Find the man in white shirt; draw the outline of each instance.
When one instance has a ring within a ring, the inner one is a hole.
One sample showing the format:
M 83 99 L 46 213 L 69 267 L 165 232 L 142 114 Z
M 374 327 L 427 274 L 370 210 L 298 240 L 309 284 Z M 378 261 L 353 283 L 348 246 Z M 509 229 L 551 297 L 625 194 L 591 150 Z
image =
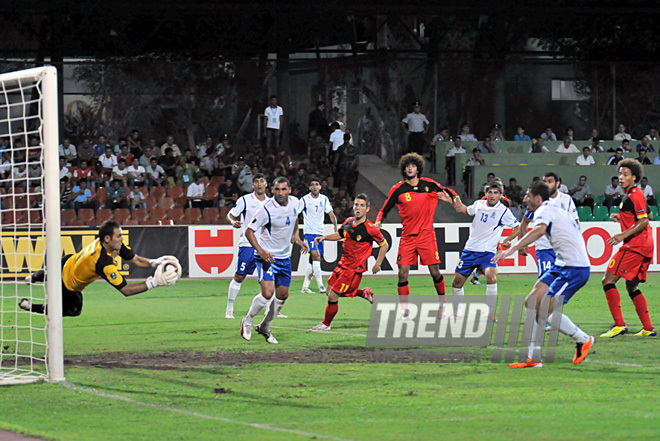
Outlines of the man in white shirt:
M 501 242 L 506 248 L 519 233 L 519 223 L 509 208 L 501 202 L 503 187 L 500 181 L 496 181 L 486 186 L 486 200 L 480 199 L 476 201 L 470 206 L 466 206 L 457 198 L 454 203 L 455 210 L 466 215 L 474 216 L 469 236 L 456 267 L 452 287 L 452 294 L 454 302 L 453 314 L 459 316 L 458 307 L 460 299 L 464 294 L 463 286 L 474 269 L 481 269 L 485 273 L 487 282 L 486 293 L 490 319 L 496 321 L 494 313 L 497 301 L 497 266 L 491 261 L 495 256 L 504 226 L 513 228 L 512 233 Z
M 147 180 L 149 187 L 154 186 L 161 186 L 165 184 L 166 178 L 164 170 L 158 163 L 157 159 L 153 156 L 150 160 L 150 164 L 147 166 L 146 171 Z
M 616 141 L 623 141 L 624 139 L 629 141 L 633 139 L 632 138 L 630 134 L 626 133 L 626 129 L 625 125 L 620 123 L 618 126 L 618 133 L 616 134 L 615 135 L 613 139 Z
M 128 172 L 129 184 L 130 187 L 136 186 L 140 187 L 144 186 L 146 174 L 145 168 L 139 163 L 139 159 L 134 156 L 131 165 L 127 168 Z
M 323 242 L 316 244 L 315 239 L 325 234 L 324 227 L 324 219 L 326 214 L 328 214 L 333 225 L 335 233 L 337 230 L 337 220 L 335 216 L 330 202 L 326 195 L 320 194 L 321 186 L 321 180 L 316 177 L 310 178 L 309 187 L 310 193 L 302 197 L 299 202 L 298 211 L 303 214 L 303 229 L 305 241 L 310 249 L 310 256 L 305 273 L 305 278 L 302 287 L 301 293 L 313 293 L 313 291 L 309 288 L 312 276 L 316 279 L 318 288 L 320 293 L 325 293 L 326 290 L 323 283 L 321 269 L 321 257 L 324 251 Z
M 541 355 L 542 328 L 546 322 L 558 327 L 559 332 L 571 337 L 576 343 L 576 350 L 572 364 L 579 364 L 584 360 L 596 340 L 574 324 L 568 316 L 558 311 L 554 312 L 555 296 L 563 297 L 563 303 L 567 304 L 575 293 L 588 282 L 591 264 L 580 228 L 569 214 L 558 205 L 548 202 L 550 191 L 545 182 L 539 181 L 529 188 L 525 200 L 530 211 L 534 213 L 535 227 L 513 246 L 497 255 L 493 261 L 496 263 L 531 244 L 543 235 L 548 238 L 557 256 L 557 260 L 551 269 L 541 276 L 526 299 L 526 318 L 532 318 L 532 337 L 529 345 L 528 358 L 524 361 L 510 364 L 510 368 L 542 368 Z
M 71 144 L 69 138 L 64 138 L 62 142 L 59 147 L 59 155 L 65 157 L 67 164 L 72 165 L 76 165 L 77 161 L 77 153 L 75 145 Z
M 195 179 L 193 183 L 188 186 L 187 191 L 187 198 L 189 205 L 189 207 L 200 208 L 202 209 L 208 206 L 207 202 L 211 202 L 204 200 L 205 189 L 205 185 L 202 181 L 203 173 L 199 173 L 195 175 Z
M 446 156 L 447 157 L 455 157 L 456 154 L 462 154 L 466 153 L 466 151 L 461 145 L 461 138 L 459 137 L 455 137 L 457 138 L 454 138 L 452 147 L 447 151 Z
M 611 184 L 605 187 L 604 192 L 604 197 L 603 204 L 609 208 L 615 206 L 619 206 L 624 195 L 625 195 L 625 191 L 623 189 L 619 184 L 618 177 L 614 176 L 611 181 Z
M 229 285 L 227 306 L 225 316 L 228 319 L 233 319 L 234 302 L 240 291 L 242 282 L 248 274 L 252 275 L 258 264 L 255 254 L 255 251 L 245 236 L 247 225 L 250 221 L 263 206 L 268 199 L 266 195 L 267 182 L 265 176 L 258 172 L 253 178 L 253 192 L 240 197 L 237 201 L 235 206 L 231 209 L 227 215 L 227 219 L 234 228 L 241 228 L 241 233 L 238 245 L 238 256 L 236 270 L 233 278 Z
M 643 177 L 640 184 L 640 187 L 646 199 L 648 205 L 652 205 L 657 206 L 657 202 L 654 196 L 653 190 L 651 186 L 649 184 L 648 186 L 648 181 L 647 177 Z
M 241 335 L 246 340 L 250 340 L 254 317 L 259 314 L 274 295 L 276 299 L 271 303 L 266 316 L 262 322 L 254 328 L 256 332 L 264 337 L 269 344 L 278 344 L 271 331 L 270 324 L 281 310 L 289 294 L 289 288 L 291 280 L 291 261 L 290 256 L 292 243 L 300 245 L 305 254 L 309 249 L 307 244 L 298 237 L 298 198 L 290 195 L 291 189 L 288 179 L 284 177 L 278 177 L 273 181 L 272 191 L 273 197 L 266 202 L 249 223 L 245 232 L 246 237 L 258 256 L 257 268 L 261 287 L 261 293 L 254 297 L 249 312 L 243 319 L 241 323 Z
M 401 123 L 405 132 L 408 136 L 408 149 L 407 153 L 417 153 L 421 155 L 424 153 L 425 142 L 424 135 L 427 131 L 429 123 L 425 115 L 421 113 L 421 105 L 419 102 L 415 102 L 413 106 L 413 112 L 408 114 L 405 118 L 402 119 Z
M 264 120 L 266 128 L 267 148 L 270 149 L 273 145 L 278 152 L 279 150 L 281 135 L 281 129 L 283 113 L 282 107 L 278 106 L 276 94 L 270 97 L 270 105 L 264 110 Z
M 67 166 L 66 165 L 66 160 L 64 156 L 60 156 L 59 161 L 59 177 L 60 181 L 63 177 L 67 177 L 70 178 L 71 174 Z
M 117 159 L 113 152 L 112 147 L 107 146 L 103 155 L 100 156 L 99 159 L 102 164 L 102 175 L 113 169 L 117 164 Z
M 112 172 L 112 180 L 119 180 L 122 182 L 122 186 L 128 186 L 128 169 L 126 166 L 126 160 L 122 158 L 119 161 L 117 165 L 113 167 Z
M 596 163 L 592 155 L 591 157 L 591 149 L 588 145 L 583 148 L 583 154 L 576 159 L 576 165 L 580 165 L 585 166 L 593 165 Z
M 174 139 L 172 135 L 168 135 L 166 139 L 166 142 L 162 145 L 160 149 L 165 155 L 164 151 L 165 152 L 167 148 L 171 148 L 174 154 L 174 158 L 182 155 L 180 148 L 174 143 Z
M 567 136 L 563 139 L 563 143 L 557 147 L 556 152 L 557 153 L 578 153 L 580 152 L 576 146 L 571 142 L 571 138 Z

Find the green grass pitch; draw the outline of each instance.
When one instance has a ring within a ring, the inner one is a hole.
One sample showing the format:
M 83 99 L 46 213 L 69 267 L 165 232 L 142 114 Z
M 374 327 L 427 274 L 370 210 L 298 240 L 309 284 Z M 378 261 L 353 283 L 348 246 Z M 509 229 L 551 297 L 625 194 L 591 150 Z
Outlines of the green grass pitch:
M 590 358 L 577 367 L 570 362 L 575 348 L 572 340 L 560 334 L 556 361 L 538 369 L 515 370 L 489 361 L 487 356 L 474 363 L 411 363 L 407 364 L 303 362 L 309 356 L 347 352 L 364 349 L 370 305 L 362 299 L 341 299 L 339 312 L 332 325 L 334 333 L 315 334 L 304 331 L 322 320 L 326 299 L 322 294 L 300 294 L 301 280 L 295 280 L 283 312 L 290 317 L 274 321 L 274 333 L 281 344 L 273 347 L 255 333 L 250 343 L 239 337 L 240 316 L 246 312 L 259 285 L 252 279 L 246 281 L 236 302 L 236 320 L 224 319 L 228 281 L 181 281 L 173 287 L 164 287 L 127 299 L 105 283 L 95 283 L 85 291 L 85 305 L 81 317 L 64 319 L 66 384 L 42 383 L 0 388 L 0 428 L 55 440 L 398 440 L 510 440 L 520 437 L 533 440 L 656 439 L 660 433 L 660 413 L 656 407 L 660 393 L 660 337 L 643 339 L 628 335 L 609 340 L 598 338 Z M 597 336 L 609 328 L 611 319 L 600 283 L 601 275 L 595 274 L 564 310 L 578 326 Z M 499 276 L 499 294 L 525 295 L 537 278 L 535 276 Z M 657 291 L 660 275 L 652 275 L 643 287 L 653 319 L 660 320 L 660 302 Z M 362 286 L 371 286 L 375 294 L 396 294 L 396 277 L 364 277 Z M 642 328 L 627 295 L 622 291 L 623 313 L 633 333 Z M 434 294 L 430 277 L 413 277 L 410 282 L 412 294 Z M 485 294 L 485 286 L 466 285 L 466 294 Z

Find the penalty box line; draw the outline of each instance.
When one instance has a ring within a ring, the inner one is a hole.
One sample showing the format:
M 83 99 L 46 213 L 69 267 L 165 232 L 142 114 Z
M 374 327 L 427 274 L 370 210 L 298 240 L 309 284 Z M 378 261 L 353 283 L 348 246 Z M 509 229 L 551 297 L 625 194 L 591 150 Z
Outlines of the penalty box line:
M 313 438 L 326 439 L 336 441 L 357 441 L 349 439 L 299 430 L 285 428 L 263 423 L 252 423 L 219 416 L 208 415 L 183 409 L 155 404 L 141 401 L 119 395 L 107 393 L 101 390 L 80 386 L 71 382 L 65 381 L 63 384 L 66 388 L 102 397 L 124 402 L 128 404 L 140 406 L 194 417 L 250 427 L 262 430 L 283 432 Z
M 333 334 L 349 336 L 356 337 L 367 337 L 367 334 L 358 334 L 343 332 L 335 331 L 329 330 L 331 331 L 315 332 L 313 333 L 318 334 Z M 307 328 L 288 327 L 282 326 L 271 326 L 272 329 L 280 329 L 297 331 L 308 332 L 312 332 Z

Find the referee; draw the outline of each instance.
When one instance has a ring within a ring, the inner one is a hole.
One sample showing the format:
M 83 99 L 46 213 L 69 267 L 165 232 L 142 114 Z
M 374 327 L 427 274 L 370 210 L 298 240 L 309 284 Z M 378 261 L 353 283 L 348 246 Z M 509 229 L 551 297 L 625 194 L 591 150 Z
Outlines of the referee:
M 424 135 L 428 128 L 429 122 L 424 114 L 421 113 L 421 105 L 419 102 L 415 102 L 413 106 L 413 112 L 408 114 L 402 121 L 402 125 L 408 137 L 408 149 L 407 153 L 417 153 L 423 156 L 425 144 Z

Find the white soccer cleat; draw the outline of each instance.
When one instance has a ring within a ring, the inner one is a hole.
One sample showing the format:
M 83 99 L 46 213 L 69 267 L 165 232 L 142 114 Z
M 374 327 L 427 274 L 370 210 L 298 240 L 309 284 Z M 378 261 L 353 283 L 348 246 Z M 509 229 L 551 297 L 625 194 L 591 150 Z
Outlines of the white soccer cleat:
M 278 343 L 277 339 L 273 336 L 272 331 L 270 331 L 266 332 L 261 329 L 261 324 L 260 324 L 255 327 L 255 331 L 266 339 L 267 343 L 272 344 L 278 344 Z
M 304 287 L 301 289 L 301 293 L 309 294 L 313 294 L 315 292 L 308 287 Z
M 331 327 L 326 325 L 322 322 L 313 327 L 308 331 L 312 332 L 327 332 L 331 330 Z
M 397 321 L 411 321 L 410 311 L 407 309 L 406 308 L 396 320 Z
M 31 311 L 31 302 L 26 298 L 22 298 L 18 306 L 22 309 L 29 312 Z
M 241 335 L 244 339 L 248 341 L 251 340 L 252 325 L 245 324 L 244 319 L 242 319 L 241 324 Z
M 233 319 L 235 318 L 233 314 L 233 310 L 227 310 L 225 314 L 225 318 L 228 319 Z
M 319 286 L 318 288 L 320 293 L 326 293 L 326 288 L 323 286 Z
M 288 316 L 283 314 L 280 312 L 279 314 L 278 312 L 277 318 L 288 318 Z

